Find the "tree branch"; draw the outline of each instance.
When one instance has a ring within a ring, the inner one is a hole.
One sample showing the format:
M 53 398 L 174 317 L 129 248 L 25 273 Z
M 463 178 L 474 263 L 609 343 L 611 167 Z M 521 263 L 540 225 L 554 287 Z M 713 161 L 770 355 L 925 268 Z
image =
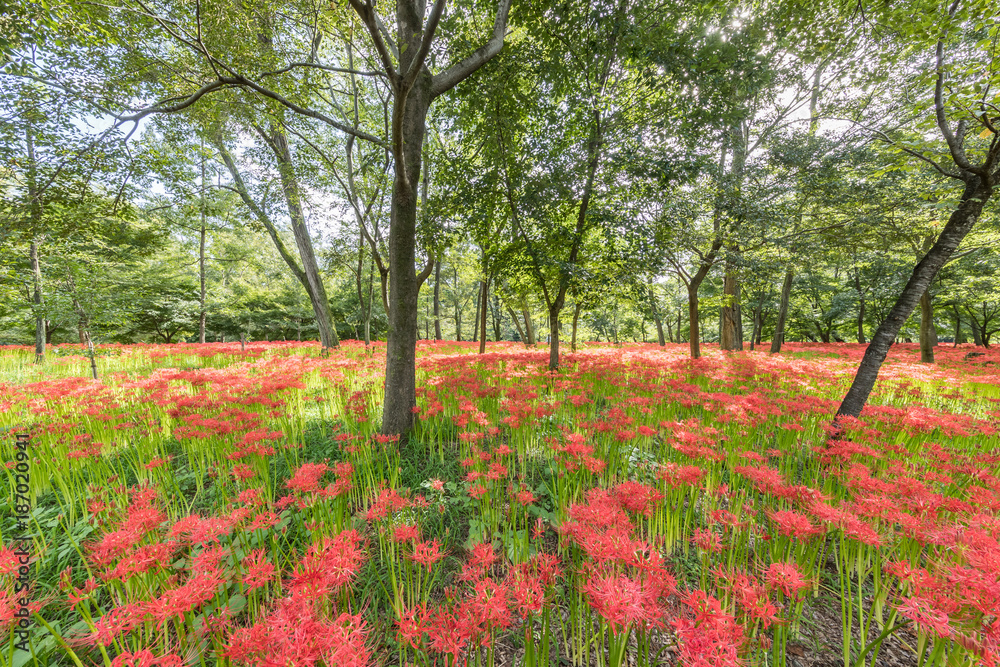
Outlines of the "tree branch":
M 511 0 L 500 0 L 495 18 L 493 33 L 490 39 L 466 58 L 433 77 L 432 90 L 432 97 L 436 97 L 446 92 L 469 76 L 498 53 L 503 46 Z

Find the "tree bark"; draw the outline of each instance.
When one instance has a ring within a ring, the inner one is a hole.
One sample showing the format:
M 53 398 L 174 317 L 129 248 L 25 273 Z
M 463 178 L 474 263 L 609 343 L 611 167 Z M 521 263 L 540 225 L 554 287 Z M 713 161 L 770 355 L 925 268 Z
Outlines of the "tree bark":
M 524 329 L 522 328 L 520 319 L 517 315 L 509 305 L 507 305 L 508 313 L 512 320 L 518 333 L 520 341 L 524 344 L 526 341 Z
M 571 341 L 571 351 L 576 352 L 577 350 L 577 338 L 579 317 L 582 309 L 582 302 L 577 301 L 574 305 L 574 313 L 572 322 Z
M 983 333 L 976 318 L 967 307 L 970 312 L 970 327 L 972 331 L 974 346 L 984 346 L 984 340 Z
M 302 263 L 302 267 L 310 288 L 309 294 L 317 321 L 321 344 L 325 348 L 339 348 L 339 339 L 333 323 L 327 295 L 316 260 L 301 201 L 301 189 L 295 172 L 290 150 L 285 133 L 277 124 L 272 124 L 268 138 L 277 160 L 282 189 L 291 221 L 292 230 Z
M 499 342 L 501 339 L 502 334 L 501 329 L 501 317 L 499 297 L 496 295 L 496 291 L 494 290 L 491 303 L 491 314 L 495 336 L 495 340 Z
M 37 236 L 41 232 L 42 220 L 42 205 L 37 183 L 37 166 L 35 160 L 34 140 L 32 126 L 29 121 L 25 133 L 28 163 L 27 168 L 27 182 L 29 211 L 32 228 L 32 241 L 30 245 L 30 260 L 33 279 L 33 292 L 32 299 L 35 318 L 35 363 L 40 364 L 45 362 L 46 342 L 46 320 L 43 310 L 43 296 L 42 275 L 39 258 Z
M 472 342 L 478 342 L 479 340 L 480 329 L 479 325 L 480 321 L 482 300 L 482 285 L 478 288 L 475 301 L 476 308 L 474 320 L 474 333 Z
M 530 311 L 526 304 L 521 308 L 525 323 L 526 344 L 533 347 L 536 343 L 535 329 L 534 329 Z
M 928 288 L 920 297 L 921 318 L 920 327 L 920 340 L 921 362 L 926 363 L 934 363 L 934 348 L 937 344 L 937 334 L 933 319 L 933 308 L 932 297 Z
M 651 285 L 648 288 L 648 296 L 650 303 L 652 315 L 657 329 L 658 343 L 660 347 L 665 347 L 665 339 L 664 335 L 663 324 L 656 301 L 655 294 Z
M 479 331 L 479 354 L 484 354 L 487 335 L 488 281 L 484 279 L 481 282 L 481 290 L 479 300 L 480 304 L 479 308 L 480 312 Z
M 205 159 L 203 154 L 201 162 L 201 219 L 199 249 L 199 264 L 200 292 L 199 303 L 200 307 L 199 314 L 199 343 L 204 344 L 206 341 L 206 322 L 207 316 L 205 304 L 206 300 L 205 250 L 206 236 L 205 182 Z
M 433 306 L 435 336 L 435 340 L 442 340 L 440 309 L 440 291 L 441 269 L 441 262 L 439 258 L 435 263 L 434 275 Z
M 42 277 L 38 252 L 38 244 L 32 240 L 29 252 L 33 278 L 33 301 L 35 313 L 35 363 L 44 363 L 46 347 L 46 321 L 42 309 L 43 304 L 42 293 Z
M 932 247 L 916 265 L 908 281 L 885 321 L 877 329 L 867 349 L 851 386 L 837 412 L 837 417 L 846 416 L 859 417 L 877 379 L 880 367 L 897 335 L 937 273 L 975 224 L 992 193 L 991 183 L 982 183 L 980 176 L 967 175 L 965 181 L 966 185 L 961 201 Z
M 561 308 L 552 307 L 549 309 L 550 341 L 549 370 L 553 371 L 557 369 L 559 364 L 559 316 Z
M 700 282 L 697 284 L 692 283 L 688 288 L 690 333 L 689 331 L 690 349 L 691 357 L 696 359 L 700 357 L 700 334 L 699 311 L 699 302 L 698 289 L 700 286 Z
M 786 271 L 782 287 L 778 315 L 774 333 L 772 337 L 770 352 L 772 354 L 780 352 L 784 340 L 790 294 L 794 275 L 793 271 L 790 266 Z

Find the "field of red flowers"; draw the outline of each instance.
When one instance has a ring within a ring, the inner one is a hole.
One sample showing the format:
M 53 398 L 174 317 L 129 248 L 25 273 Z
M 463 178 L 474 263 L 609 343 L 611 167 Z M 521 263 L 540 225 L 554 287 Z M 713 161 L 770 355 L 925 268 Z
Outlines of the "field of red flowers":
M 464 343 L 420 343 L 417 429 L 405 445 L 377 434 L 385 349 L 350 342 L 327 356 L 308 343 L 104 346 L 98 350 L 101 381 L 88 379 L 90 361 L 67 345 L 41 369 L 27 348 L 0 348 L 0 460 L 7 462 L 0 512 L 0 665 L 138 666 L 585 665 L 779 665 L 806 664 L 883 665 L 892 644 L 893 661 L 919 665 L 998 665 L 1000 656 L 1000 353 L 966 358 L 971 347 L 937 348 L 938 365 L 920 365 L 917 346 L 895 346 L 862 420 L 850 423 L 841 440 L 828 439 L 829 424 L 864 349 L 856 345 L 788 345 L 782 354 L 708 352 L 692 361 L 683 346 L 589 347 L 565 356 L 563 370 L 547 372 L 547 351 L 493 343 L 483 356 Z M 31 541 L 26 591 L 14 515 L 28 509 Z M 837 646 L 817 640 L 817 618 L 836 625 Z M 16 648 L 23 615 L 30 615 L 30 653 Z M 31 432 L 27 456 L 19 456 L 13 434 Z

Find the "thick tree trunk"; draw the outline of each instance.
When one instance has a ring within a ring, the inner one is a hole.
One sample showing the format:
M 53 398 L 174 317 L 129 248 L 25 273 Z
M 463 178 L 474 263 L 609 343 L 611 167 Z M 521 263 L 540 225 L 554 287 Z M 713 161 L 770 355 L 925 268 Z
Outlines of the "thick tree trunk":
M 440 301 L 441 260 L 437 260 L 435 263 L 434 275 L 433 306 L 434 319 L 435 337 L 436 340 L 442 340 L 440 310 L 441 312 Z
M 310 287 L 309 295 L 317 320 L 322 348 L 339 347 L 339 340 L 333 323 L 326 291 L 319 271 L 301 202 L 301 192 L 298 180 L 295 174 L 290 150 L 285 133 L 279 126 L 273 124 L 269 137 L 272 148 L 276 156 L 284 195 L 291 221 L 292 230 L 302 263 L 302 268 Z
M 984 346 L 984 341 L 981 329 L 980 328 L 978 322 L 974 316 L 973 317 L 970 312 L 970 327 L 972 331 L 974 345 L 979 346 Z
M 734 351 L 743 349 L 742 336 L 739 335 L 741 330 L 740 293 L 739 281 L 735 274 L 735 269 L 727 264 L 726 271 L 724 278 L 724 298 L 721 315 L 720 348 L 724 350 Z
M 953 311 L 955 322 L 955 333 L 953 347 L 965 342 L 961 324 L 962 322 L 957 307 L 953 306 Z
M 690 324 L 689 341 L 691 357 L 696 359 L 700 357 L 700 341 L 699 306 L 698 285 L 692 283 L 688 288 L 689 306 L 689 320 Z
M 401 115 L 401 153 L 405 164 L 396 164 L 397 172 L 405 167 L 405 173 L 398 173 L 394 179 L 388 247 L 389 265 L 389 320 L 382 433 L 403 435 L 409 433 L 413 423 L 413 409 L 416 403 L 415 362 L 419 283 L 415 269 L 417 205 L 415 188 L 411 185 L 419 183 L 426 116 L 431 100 L 431 76 L 425 68 L 420 72 L 401 109 L 394 109 L 394 115 Z M 405 70 L 414 55 L 408 47 L 401 55 L 400 69 Z
M 454 317 L 456 330 L 456 341 L 462 342 L 461 323 L 461 312 L 456 301 L 455 309 L 455 313 Z
M 979 177 L 968 176 L 961 202 L 929 251 L 916 265 L 911 276 L 885 321 L 879 327 L 865 353 L 854 380 L 837 413 L 837 417 L 844 416 L 859 417 L 877 379 L 880 367 L 897 335 L 937 273 L 975 224 L 992 193 L 992 189 L 986 183 L 981 186 Z
M 793 270 L 789 267 L 786 271 L 782 287 L 777 320 L 771 342 L 770 353 L 779 353 L 784 341 L 790 295 L 794 274 Z
M 557 370 L 559 363 L 559 320 L 560 308 L 552 307 L 549 311 L 550 337 L 550 349 L 548 369 L 551 371 Z
M 937 344 L 937 334 L 933 316 L 933 306 L 932 297 L 928 288 L 921 296 L 920 301 L 921 312 L 920 335 L 921 363 L 934 363 L 934 348 Z
M 658 343 L 660 347 L 664 347 L 666 342 L 664 337 L 663 324 L 656 301 L 654 292 L 652 286 L 648 286 L 648 296 L 650 303 L 653 318 L 657 329 Z
M 479 299 L 480 305 L 479 338 L 479 354 L 485 353 L 485 346 L 487 335 L 488 283 L 486 280 L 481 280 L 481 290 Z

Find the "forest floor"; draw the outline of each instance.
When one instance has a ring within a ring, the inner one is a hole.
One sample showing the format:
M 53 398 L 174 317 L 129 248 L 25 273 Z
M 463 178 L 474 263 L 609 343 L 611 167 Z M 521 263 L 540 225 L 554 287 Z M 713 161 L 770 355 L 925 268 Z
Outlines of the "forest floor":
M 378 435 L 385 346 L 348 342 L 325 358 L 314 343 L 103 346 L 97 349 L 100 380 L 89 379 L 90 361 L 65 345 L 38 367 L 29 348 L 0 348 L 0 454 L 7 463 L 0 515 L 0 629 L 0 655 L 12 665 L 423 665 L 844 665 L 930 665 L 990 663 L 1000 650 L 997 610 L 1000 552 L 1000 353 L 966 346 L 936 348 L 938 364 L 920 364 L 916 345 L 894 345 L 867 409 L 839 441 L 827 437 L 830 420 L 865 349 L 860 345 L 788 344 L 780 355 L 710 349 L 693 361 L 683 345 L 590 345 L 563 355 L 560 371 L 547 372 L 548 350 L 494 342 L 479 356 L 470 343 L 420 342 L 416 426 L 407 443 Z M 16 595 L 19 546 L 31 549 L 30 596 Z M 31 652 L 17 650 L 14 623 L 23 607 L 32 615 Z

